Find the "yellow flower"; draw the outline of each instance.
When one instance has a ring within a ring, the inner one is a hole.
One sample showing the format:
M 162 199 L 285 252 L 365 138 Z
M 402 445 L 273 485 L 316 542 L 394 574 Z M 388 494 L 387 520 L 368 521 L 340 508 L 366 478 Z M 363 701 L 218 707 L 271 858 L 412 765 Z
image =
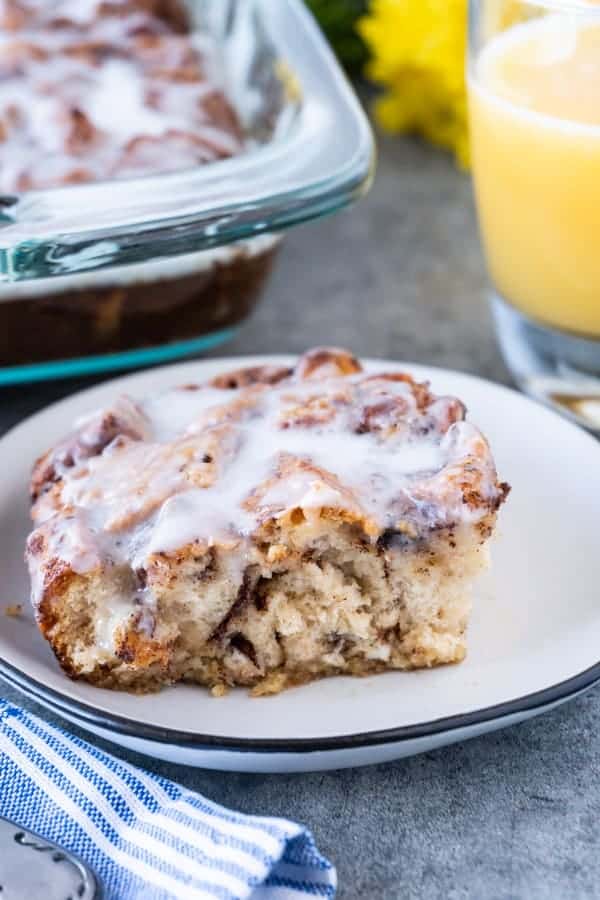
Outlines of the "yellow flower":
M 369 13 L 358 22 L 358 29 L 370 49 L 373 58 L 367 67 L 367 75 L 385 87 L 386 91 L 376 103 L 376 115 L 382 126 L 390 131 L 418 133 L 433 143 L 452 150 L 461 165 L 468 166 L 467 110 L 464 73 L 466 44 L 466 0 L 371 0 Z

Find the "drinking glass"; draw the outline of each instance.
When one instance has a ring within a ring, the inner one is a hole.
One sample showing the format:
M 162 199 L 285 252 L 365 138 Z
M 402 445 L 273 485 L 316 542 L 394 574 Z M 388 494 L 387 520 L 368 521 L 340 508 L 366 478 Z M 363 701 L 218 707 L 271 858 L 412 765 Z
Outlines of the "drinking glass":
M 600 432 L 600 2 L 589 0 L 470 0 L 468 82 L 472 164 L 480 227 L 492 285 L 491 302 L 501 351 L 517 383 L 528 393 L 552 405 L 589 428 Z

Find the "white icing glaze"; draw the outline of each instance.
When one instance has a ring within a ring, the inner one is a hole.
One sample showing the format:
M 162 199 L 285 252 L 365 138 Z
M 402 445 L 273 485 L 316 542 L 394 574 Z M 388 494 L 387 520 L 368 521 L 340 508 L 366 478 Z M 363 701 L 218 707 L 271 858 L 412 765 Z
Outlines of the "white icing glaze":
M 275 386 L 253 386 L 236 390 L 189 386 L 137 403 L 121 397 L 111 409 L 97 411 L 78 422 L 78 431 L 58 448 L 58 463 L 65 447 L 76 465 L 60 468 L 59 501 L 51 492 L 38 500 L 33 514 L 47 545 L 41 562 L 30 552 L 34 604 L 42 598 L 45 560 L 59 558 L 80 575 L 103 564 L 122 566 L 134 573 L 147 568 L 151 555 L 177 553 L 196 542 L 202 550 L 216 545 L 234 590 L 240 587 L 253 552 L 253 536 L 268 520 L 275 521 L 299 508 L 310 518 L 325 509 L 339 509 L 363 524 L 367 537 L 374 542 L 387 529 L 418 537 L 435 528 L 480 521 L 500 495 L 489 446 L 474 426 L 462 420 L 463 410 L 454 398 L 426 398 L 424 407 L 417 404 L 418 389 L 404 382 L 358 375 L 307 380 L 287 379 Z M 116 627 L 137 612 L 138 627 L 151 633 L 153 596 L 142 584 L 99 616 L 98 644 L 110 651 Z M 85 448 L 97 446 L 103 434 L 107 443 L 100 455 L 85 459 Z M 477 501 L 468 502 L 463 492 L 473 487 Z M 111 441 L 115 418 L 122 434 Z
M 61 16 L 64 16 L 81 25 L 89 22 L 95 18 L 98 12 L 99 7 L 101 4 L 101 0 L 62 0 L 59 4 L 54 3 L 54 7 L 58 7 Z
M 114 139 L 123 143 L 139 135 L 160 136 L 170 128 L 187 128 L 186 116 L 161 113 L 146 104 L 144 93 L 145 88 L 144 81 L 135 65 L 127 61 L 115 59 L 109 61 L 101 67 L 86 99 L 86 107 L 91 121 L 99 129 L 111 133 Z
M 97 603 L 94 617 L 95 647 L 111 656 L 115 648 L 115 638 L 119 631 L 126 627 L 134 611 L 131 595 L 127 593 L 114 593 L 104 602 Z M 146 615 L 151 615 L 150 608 Z
M 341 491 L 316 478 L 314 473 L 308 472 L 300 472 L 281 483 L 277 482 L 263 494 L 262 501 L 265 506 L 282 507 L 291 506 L 306 510 L 315 510 L 327 507 L 336 508 L 348 505 L 348 498 L 343 495 Z
M 235 528 L 242 535 L 249 534 L 256 523 L 255 518 L 239 505 L 240 496 L 236 485 L 233 489 L 213 488 L 188 491 L 168 499 L 162 507 L 148 544 L 148 553 L 173 552 L 200 539 L 209 547 L 223 540 L 228 540 Z M 234 509 L 237 516 L 233 520 Z M 241 499 L 245 498 L 246 490 Z
M 252 489 L 272 478 L 283 455 L 302 459 L 333 475 L 345 486 L 355 491 L 363 507 L 377 518 L 397 491 L 402 478 L 422 472 L 439 470 L 446 461 L 440 442 L 399 443 L 394 453 L 389 446 L 379 444 L 369 435 L 358 435 L 347 430 L 348 420 L 343 418 L 330 426 L 314 428 L 280 428 L 278 424 L 282 401 L 289 392 L 289 387 L 269 391 L 259 398 L 258 406 L 249 420 L 235 426 L 234 449 L 221 460 L 221 475 L 214 486 L 168 501 L 163 508 L 150 543 L 151 552 L 170 552 L 199 539 L 211 543 L 234 531 L 247 537 L 256 526 L 259 516 L 249 514 L 243 505 Z M 320 491 L 322 499 L 321 506 L 342 505 L 342 494 L 313 473 L 294 474 L 276 483 L 261 500 L 260 509 L 272 507 L 280 513 L 296 506 L 316 508 Z M 211 403 L 220 409 L 229 392 L 208 390 L 203 398 L 203 390 L 196 396 L 180 392 L 176 403 L 172 403 L 172 393 L 154 408 L 154 428 L 164 434 L 164 416 L 169 423 L 171 407 L 177 410 L 178 418 L 191 420 L 198 416 L 198 400 L 209 414 Z M 301 402 L 314 393 L 314 387 L 309 386 L 293 391 Z M 201 422 L 188 428 L 188 433 L 199 427 L 210 427 L 211 419 L 208 413 Z
M 195 421 L 205 412 L 213 407 L 220 406 L 224 400 L 224 392 L 215 388 L 205 387 L 197 390 L 178 389 L 145 401 L 143 405 L 143 411 L 150 423 L 154 440 L 161 442 L 172 440 L 179 434 L 193 430 Z
M 77 515 L 64 519 L 52 518 L 40 528 L 38 533 L 43 536 L 46 548 L 45 561 L 38 559 L 36 554 L 28 552 L 32 602 L 37 607 L 43 595 L 44 584 L 47 572 L 46 561 L 50 563 L 60 560 L 77 574 L 85 574 L 101 564 L 103 555 L 101 547 L 88 528 L 84 516 Z
M 140 10 L 121 15 L 105 15 L 99 3 L 74 1 L 50 4 L 30 4 L 24 28 L 0 35 L 0 127 L 0 191 L 11 192 L 89 180 L 172 171 L 240 153 L 244 148 L 220 83 L 207 80 L 207 73 L 219 72 L 216 48 L 207 40 L 173 32 L 167 24 Z M 150 33 L 149 41 L 136 36 Z
M 293 508 L 347 507 L 360 510 L 382 529 L 392 527 L 399 510 L 408 508 L 433 524 L 446 520 L 476 520 L 484 511 L 466 506 L 448 481 L 448 473 L 475 453 L 476 460 L 485 462 L 488 447 L 473 426 L 463 421 L 452 424 L 444 434 L 434 428 L 424 435 L 403 429 L 383 439 L 376 433 L 357 433 L 354 424 L 357 400 L 339 409 L 331 421 L 305 427 L 281 427 L 281 415 L 295 405 L 309 403 L 316 389 L 309 383 L 288 386 L 244 392 L 208 388 L 174 391 L 142 403 L 145 441 L 111 445 L 102 454 L 65 473 L 61 502 L 85 514 L 94 533 L 125 534 L 124 559 L 156 552 L 171 552 L 197 540 L 210 544 L 232 535 L 247 537 L 267 515 L 276 517 Z M 416 411 L 411 391 L 404 383 L 369 384 L 368 402 L 402 398 L 412 403 L 405 421 L 421 423 L 427 418 Z M 192 466 L 201 473 L 207 446 L 206 437 L 216 438 L 218 475 L 214 484 L 198 487 L 188 479 Z M 242 394 L 249 401 L 246 409 L 236 412 L 223 435 L 223 410 Z M 144 538 L 134 555 L 128 547 L 132 525 L 147 522 Z M 340 389 L 340 378 L 319 384 L 318 393 L 330 401 Z M 304 461 L 308 469 L 296 466 L 289 476 L 274 476 L 288 457 Z M 250 512 L 245 503 L 254 491 L 257 508 Z M 358 379 L 344 379 L 343 386 L 353 384 L 363 390 Z M 496 490 L 490 460 L 489 491 Z M 444 400 L 432 404 L 433 418 Z
M 92 534 L 87 527 L 82 517 L 79 516 L 67 521 L 67 527 L 49 532 L 48 548 L 50 558 L 54 557 L 64 560 L 77 574 L 83 574 L 100 564 L 101 556 L 96 547 Z

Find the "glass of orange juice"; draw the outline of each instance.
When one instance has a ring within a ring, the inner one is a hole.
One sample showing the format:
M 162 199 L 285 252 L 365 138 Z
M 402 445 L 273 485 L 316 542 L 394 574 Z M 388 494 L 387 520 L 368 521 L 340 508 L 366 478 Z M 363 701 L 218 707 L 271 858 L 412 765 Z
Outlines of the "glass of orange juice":
M 531 394 L 558 407 L 592 429 L 600 430 L 600 1 L 591 0 L 471 0 L 468 77 L 472 162 L 479 220 L 492 283 L 492 304 L 501 348 L 508 365 L 520 386 Z

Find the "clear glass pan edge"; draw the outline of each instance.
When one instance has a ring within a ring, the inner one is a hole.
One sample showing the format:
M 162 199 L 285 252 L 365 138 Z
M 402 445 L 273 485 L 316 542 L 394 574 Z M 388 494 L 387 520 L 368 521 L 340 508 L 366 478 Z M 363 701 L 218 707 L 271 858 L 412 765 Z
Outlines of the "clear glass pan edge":
M 42 279 L 65 274 L 64 257 L 78 257 L 73 273 L 139 263 L 155 258 L 177 256 L 242 240 L 257 234 L 279 231 L 346 206 L 367 190 L 374 173 L 375 151 L 373 135 L 364 112 L 321 33 L 300 0 L 238 0 L 268 33 L 268 38 L 302 85 L 301 111 L 287 133 L 243 156 L 192 171 L 27 193 L 12 204 L 9 197 L 0 206 L 0 300 L 9 298 L 11 282 Z M 203 0 L 207 4 L 222 4 L 224 0 Z

